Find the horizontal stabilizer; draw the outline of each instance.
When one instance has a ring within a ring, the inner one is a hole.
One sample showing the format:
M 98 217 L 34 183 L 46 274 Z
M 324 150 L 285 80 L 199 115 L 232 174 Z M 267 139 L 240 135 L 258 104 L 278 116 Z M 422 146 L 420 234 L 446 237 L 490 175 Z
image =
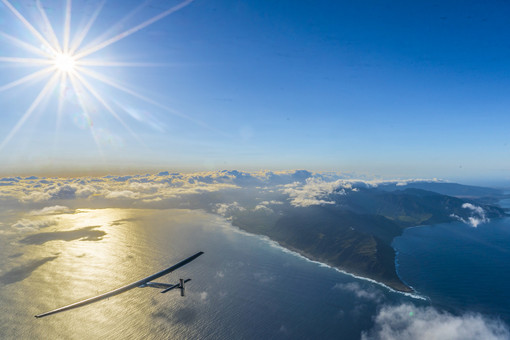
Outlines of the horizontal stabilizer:
M 171 285 L 167 288 L 162 291 L 161 292 L 161 293 L 165 293 L 175 288 L 180 288 L 182 292 L 183 288 L 184 290 L 184 285 L 181 286 L 180 282 L 179 284 Z M 185 283 L 191 281 L 191 279 L 187 279 L 182 282 Z

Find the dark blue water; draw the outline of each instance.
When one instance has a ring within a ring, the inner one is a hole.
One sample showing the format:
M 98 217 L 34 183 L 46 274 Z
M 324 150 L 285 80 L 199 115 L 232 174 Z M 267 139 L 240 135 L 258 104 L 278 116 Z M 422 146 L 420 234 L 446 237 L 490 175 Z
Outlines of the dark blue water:
M 510 218 L 504 218 L 490 221 L 475 228 L 462 223 L 451 223 L 412 228 L 406 229 L 402 236 L 395 239 L 393 245 L 397 251 L 397 258 L 398 272 L 401 278 L 420 293 L 430 298 L 432 305 L 457 313 L 468 311 L 478 312 L 501 319 L 510 325 L 510 291 L 509 287 L 510 277 Z M 510 200 L 500 202 L 502 206 L 507 206 Z

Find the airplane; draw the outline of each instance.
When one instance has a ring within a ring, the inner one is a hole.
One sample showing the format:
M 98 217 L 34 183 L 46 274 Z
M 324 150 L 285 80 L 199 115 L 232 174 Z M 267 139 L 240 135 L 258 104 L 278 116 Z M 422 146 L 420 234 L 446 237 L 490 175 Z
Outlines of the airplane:
M 142 288 L 148 287 L 162 289 L 161 293 L 165 293 L 175 288 L 181 289 L 181 296 L 185 296 L 185 283 L 191 281 L 191 279 L 185 279 L 187 280 L 180 279 L 179 283 L 171 284 L 152 282 L 153 280 L 170 273 L 175 270 L 187 264 L 203 254 L 205 254 L 201 251 L 194 255 L 185 259 L 178 263 L 172 266 L 145 278 L 105 293 L 97 296 L 93 297 L 59 308 L 43 313 L 34 316 L 40 318 L 90 304 L 116 295 L 120 294 L 137 287 Z

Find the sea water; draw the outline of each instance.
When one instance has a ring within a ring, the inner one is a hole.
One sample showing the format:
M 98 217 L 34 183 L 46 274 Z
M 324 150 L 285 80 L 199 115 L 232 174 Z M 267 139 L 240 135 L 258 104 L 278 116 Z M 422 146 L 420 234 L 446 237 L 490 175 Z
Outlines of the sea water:
M 492 220 L 474 227 L 460 222 L 425 226 L 406 229 L 402 235 L 394 240 L 393 245 L 397 252 L 396 262 L 399 276 L 421 294 L 429 297 L 432 304 L 447 310 L 458 313 L 468 311 L 477 312 L 504 320 L 507 324 L 510 323 L 510 291 L 509 287 L 510 277 L 510 217 Z M 501 207 L 508 207 L 510 200 L 501 201 Z
M 461 224 L 443 225 L 410 229 L 394 242 L 399 252 L 400 275 L 421 293 L 429 296 L 430 300 L 416 299 L 390 290 L 378 284 L 350 276 L 287 251 L 265 238 L 241 232 L 223 218 L 200 211 L 183 210 L 83 209 L 72 213 L 42 217 L 16 216 L 11 212 L 4 213 L 0 230 L 0 307 L 0 333 L 3 338 L 121 339 L 356 339 L 373 327 L 374 318 L 382 306 L 411 303 L 417 306 L 439 305 L 454 312 L 462 313 L 473 309 L 507 319 L 509 306 L 505 280 L 508 276 L 508 220 L 499 220 L 474 228 Z M 188 278 L 193 280 L 187 284 L 187 295 L 184 299 L 175 291 L 164 294 L 153 288 L 136 289 L 97 303 L 37 320 L 34 315 L 108 291 L 159 271 L 199 251 L 205 251 L 204 255 L 177 271 L 156 281 L 169 283 Z M 23 221 L 24 228 L 13 228 L 17 221 Z
M 0 265 L 0 328 L 2 337 L 44 339 L 54 338 L 77 339 L 121 338 L 140 339 L 339 339 L 358 339 L 362 332 L 372 328 L 373 318 L 381 304 L 393 304 L 412 301 L 426 303 L 389 290 L 377 284 L 346 275 L 326 266 L 312 262 L 283 249 L 267 239 L 241 232 L 224 219 L 201 211 L 180 210 L 85 209 L 72 214 L 51 216 L 55 224 L 34 231 L 13 233 L 4 225 L 4 233 L 0 235 L 2 254 Z M 161 270 L 199 251 L 205 251 L 203 256 L 157 282 L 176 282 L 180 277 L 193 279 L 187 285 L 187 296 L 183 299 L 177 291 L 161 294 L 153 288 L 136 289 L 97 303 L 37 320 L 34 315 L 119 287 Z

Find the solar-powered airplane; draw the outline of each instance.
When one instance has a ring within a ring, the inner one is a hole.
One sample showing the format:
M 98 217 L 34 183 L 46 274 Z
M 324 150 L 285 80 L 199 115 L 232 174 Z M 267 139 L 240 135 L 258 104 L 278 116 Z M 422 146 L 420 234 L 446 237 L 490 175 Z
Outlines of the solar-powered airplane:
M 152 282 L 153 280 L 170 273 L 194 260 L 198 257 L 203 254 L 203 252 L 199 252 L 194 255 L 172 266 L 154 274 L 142 279 L 98 296 L 93 297 L 47 312 L 41 314 L 35 315 L 36 318 L 40 318 L 72 309 L 84 306 L 110 297 L 120 294 L 137 287 L 141 288 L 148 287 L 163 289 L 160 293 L 165 293 L 175 288 L 179 288 L 181 291 L 181 296 L 185 296 L 185 289 L 184 284 L 192 279 L 185 279 L 187 280 L 180 279 L 179 283 L 171 284 Z

